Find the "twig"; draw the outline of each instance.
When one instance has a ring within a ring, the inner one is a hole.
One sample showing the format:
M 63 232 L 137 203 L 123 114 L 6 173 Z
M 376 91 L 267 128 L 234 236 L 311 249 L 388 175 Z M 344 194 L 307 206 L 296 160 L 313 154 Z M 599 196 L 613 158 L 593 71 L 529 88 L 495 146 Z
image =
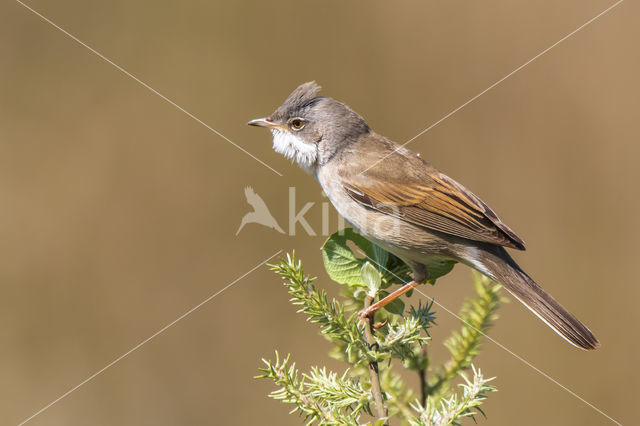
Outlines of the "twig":
M 418 371 L 420 383 L 420 396 L 421 394 L 420 400 L 423 407 L 426 403 L 427 396 L 426 389 L 427 384 L 426 381 L 426 371 L 423 369 Z
M 369 361 L 368 368 L 371 380 L 371 391 L 375 404 L 375 411 L 379 419 L 387 419 L 384 424 L 385 426 L 389 426 L 388 417 L 388 410 L 384 403 L 382 395 L 380 381 L 378 365 L 378 361 Z M 373 335 L 374 331 L 374 316 L 373 314 L 368 317 L 368 325 L 365 325 L 364 330 L 364 336 L 370 348 L 377 348 L 377 344 Z M 364 309 L 368 308 L 373 300 L 372 296 L 365 296 Z
M 420 400 L 423 406 L 427 405 L 426 404 L 427 396 L 427 388 L 428 384 L 426 376 L 427 371 L 427 367 L 419 370 L 418 371 L 420 383 L 420 393 L 421 397 Z M 427 359 L 427 349 L 426 345 L 421 348 L 422 354 Z
M 317 415 L 330 424 L 337 424 L 338 420 L 331 412 L 324 407 L 308 397 L 296 386 L 289 386 L 285 389 L 290 396 L 290 398 L 298 401 L 300 405 L 307 407 L 317 414 Z M 286 385 L 288 379 L 284 371 L 286 371 L 286 362 L 277 366 L 271 370 L 275 373 L 276 383 Z M 267 375 L 258 377 L 268 377 Z

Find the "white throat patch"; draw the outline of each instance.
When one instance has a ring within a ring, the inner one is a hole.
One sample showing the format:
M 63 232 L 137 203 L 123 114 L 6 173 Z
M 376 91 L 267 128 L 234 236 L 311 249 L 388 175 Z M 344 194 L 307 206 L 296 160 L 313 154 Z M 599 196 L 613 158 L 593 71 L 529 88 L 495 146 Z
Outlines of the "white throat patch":
M 297 136 L 287 131 L 276 129 L 271 129 L 273 136 L 273 149 L 287 158 L 291 160 L 295 160 L 300 167 L 304 169 L 308 173 L 312 173 L 317 159 L 317 154 L 316 145 L 307 143 Z

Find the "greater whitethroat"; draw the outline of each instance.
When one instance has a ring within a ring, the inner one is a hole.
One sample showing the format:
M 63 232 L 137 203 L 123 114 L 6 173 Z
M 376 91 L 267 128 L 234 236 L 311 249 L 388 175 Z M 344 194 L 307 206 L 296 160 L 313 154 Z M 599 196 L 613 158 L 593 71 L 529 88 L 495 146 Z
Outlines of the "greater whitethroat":
M 314 81 L 299 85 L 271 116 L 250 121 L 249 125 L 269 128 L 273 135 L 273 148 L 315 176 L 328 198 L 340 214 L 367 239 L 399 257 L 412 268 L 413 280 L 359 313 L 362 319 L 374 314 L 380 308 L 428 279 L 430 266 L 449 261 L 461 262 L 502 284 L 506 289 L 550 327 L 574 346 L 585 349 L 596 349 L 600 344 L 590 330 L 531 279 L 506 252 L 505 247 L 524 250 L 524 242 L 480 199 L 460 184 L 437 170 L 414 152 L 374 132 L 363 118 L 346 105 L 328 97 L 316 96 L 320 88 Z

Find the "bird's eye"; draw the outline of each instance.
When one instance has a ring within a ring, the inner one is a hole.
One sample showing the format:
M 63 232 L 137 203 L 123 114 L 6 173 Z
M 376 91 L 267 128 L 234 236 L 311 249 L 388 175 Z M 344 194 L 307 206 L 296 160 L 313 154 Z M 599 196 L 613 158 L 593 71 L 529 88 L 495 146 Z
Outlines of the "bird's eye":
M 293 130 L 298 131 L 302 129 L 304 127 L 305 123 L 303 119 L 299 118 L 295 118 L 290 121 L 290 126 Z

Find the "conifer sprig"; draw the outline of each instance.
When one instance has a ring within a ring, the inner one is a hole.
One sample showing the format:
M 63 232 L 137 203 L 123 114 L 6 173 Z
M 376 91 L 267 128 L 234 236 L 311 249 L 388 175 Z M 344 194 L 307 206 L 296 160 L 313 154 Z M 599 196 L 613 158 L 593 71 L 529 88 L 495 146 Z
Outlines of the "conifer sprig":
M 459 421 L 466 417 L 471 417 L 475 421 L 475 414 L 479 413 L 485 416 L 480 406 L 487 397 L 487 393 L 496 391 L 496 388 L 487 384 L 494 378 L 485 379 L 480 371 L 471 366 L 473 373 L 473 379 L 470 381 L 464 373 L 459 373 L 465 383 L 460 384 L 461 392 L 453 392 L 446 396 L 439 398 L 428 397 L 426 405 L 423 407 L 419 403 L 415 403 L 411 406 L 418 414 L 416 417 L 407 419 L 412 426 L 429 426 L 460 425 Z
M 451 354 L 451 359 L 441 367 L 436 380 L 431 384 L 427 385 L 427 395 L 433 395 L 441 387 L 447 385 L 462 372 L 470 367 L 474 358 L 479 354 L 482 337 L 489 331 L 493 320 L 497 319 L 496 311 L 500 303 L 505 300 L 500 295 L 501 285 L 494 283 L 486 277 L 474 271 L 473 278 L 476 296 L 466 300 L 459 314 L 462 324 L 460 332 L 454 331 L 450 337 L 444 343 Z
M 325 291 L 316 287 L 313 283 L 315 279 L 305 275 L 300 261 L 296 261 L 295 253 L 286 255 L 286 259 L 282 259 L 278 265 L 269 265 L 272 269 L 281 275 L 291 297 L 290 301 L 294 305 L 300 306 L 299 313 L 303 313 L 308 316 L 307 320 L 320 325 L 322 334 L 332 340 L 336 340 L 345 344 L 345 350 L 349 357 L 354 351 L 361 356 L 365 356 L 367 360 L 376 360 L 376 354 L 367 347 L 357 320 L 357 315 L 353 312 L 347 319 L 344 312 L 344 306 L 335 299 L 329 301 Z
M 346 378 L 346 373 L 340 377 L 333 373 L 328 373 L 323 369 L 314 368 L 310 374 L 300 374 L 295 367 L 295 363 L 289 363 L 290 355 L 281 361 L 277 352 L 275 362 L 262 359 L 266 367 L 258 369 L 264 373 L 255 378 L 271 378 L 279 388 L 269 394 L 270 397 L 295 406 L 290 413 L 299 412 L 310 425 L 316 422 L 327 425 L 357 425 L 360 411 L 369 411 L 368 400 L 368 392 L 364 391 L 359 384 Z
M 406 311 L 404 301 L 399 301 L 378 312 L 375 320 L 360 321 L 354 311 L 388 294 L 387 287 L 405 282 L 407 269 L 398 258 L 374 245 L 351 230 L 330 237 L 323 247 L 323 257 L 329 277 L 344 287 L 340 293 L 345 301 L 328 297 L 325 291 L 316 287 L 312 278 L 304 274 L 301 262 L 289 254 L 276 265 L 270 265 L 283 279 L 293 305 L 311 322 L 320 325 L 320 333 L 332 343 L 331 355 L 350 365 L 341 375 L 322 367 L 313 367 L 306 373 L 298 371 L 288 356 L 282 361 L 276 351 L 275 361 L 263 360 L 265 365 L 259 378 L 272 379 L 278 388 L 269 396 L 295 406 L 292 412 L 299 412 L 308 424 L 337 425 L 356 425 L 364 423 L 377 426 L 388 425 L 398 420 L 411 425 L 438 425 L 457 424 L 482 412 L 480 406 L 495 389 L 472 363 L 481 348 L 481 339 L 496 317 L 495 312 L 500 302 L 500 286 L 479 275 L 474 275 L 475 296 L 465 302 L 461 311 L 462 325 L 445 343 L 451 354 L 451 359 L 435 369 L 426 348 L 433 342 L 428 331 L 436 325 L 432 303 L 412 305 Z M 397 372 L 399 368 L 416 371 L 422 381 L 418 393 L 411 389 Z M 454 264 L 444 263 L 431 268 L 433 280 L 449 272 Z M 474 373 L 470 380 L 464 373 L 469 369 Z M 459 378 L 463 382 L 455 387 L 451 384 Z M 348 244 L 355 244 L 359 255 Z

